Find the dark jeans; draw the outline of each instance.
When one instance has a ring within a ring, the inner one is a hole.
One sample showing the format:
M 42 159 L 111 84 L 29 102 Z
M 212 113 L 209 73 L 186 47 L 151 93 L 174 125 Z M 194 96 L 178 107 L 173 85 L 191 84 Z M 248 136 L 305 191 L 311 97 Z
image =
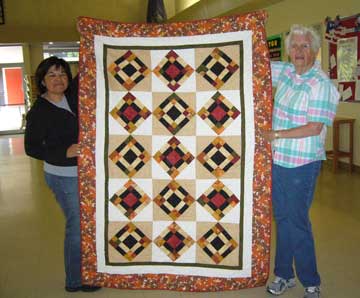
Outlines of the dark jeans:
M 298 278 L 304 287 L 315 286 L 320 285 L 320 278 L 317 269 L 314 243 L 311 225 L 309 217 L 309 211 L 313 198 L 317 177 L 319 173 L 321 165 L 321 161 L 317 161 L 306 165 L 294 168 L 287 168 L 276 165 L 273 165 L 272 174 L 272 195 L 273 209 L 277 230 L 275 268 L 274 272 L 276 276 L 286 279 L 294 278 L 293 262 L 295 265 L 296 273 Z
M 63 211 L 66 221 L 64 248 L 64 258 L 66 277 L 66 287 L 77 287 L 81 286 L 81 260 L 80 237 L 80 211 L 78 189 L 78 177 L 66 177 L 54 175 L 45 172 L 45 179 L 47 184 L 55 195 L 56 199 Z

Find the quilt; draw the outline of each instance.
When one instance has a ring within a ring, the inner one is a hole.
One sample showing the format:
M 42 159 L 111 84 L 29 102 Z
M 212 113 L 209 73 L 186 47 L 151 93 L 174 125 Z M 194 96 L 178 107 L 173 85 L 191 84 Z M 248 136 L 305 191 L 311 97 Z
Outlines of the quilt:
M 162 24 L 130 24 L 80 17 L 78 27 L 81 35 L 79 107 L 81 155 L 79 159 L 79 182 L 81 206 L 82 246 L 82 272 L 84 283 L 124 289 L 160 289 L 184 291 L 211 291 L 232 290 L 263 285 L 268 277 L 270 251 L 270 147 L 260 138 L 259 130 L 270 127 L 272 105 L 269 60 L 264 27 L 266 15 L 263 11 L 249 14 L 189 22 Z

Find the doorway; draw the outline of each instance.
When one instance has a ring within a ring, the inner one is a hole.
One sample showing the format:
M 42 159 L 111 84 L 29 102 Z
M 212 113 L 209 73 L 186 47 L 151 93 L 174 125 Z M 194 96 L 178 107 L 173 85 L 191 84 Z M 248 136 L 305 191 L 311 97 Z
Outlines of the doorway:
M 13 46 L 0 46 L 0 134 L 7 134 L 22 133 L 24 128 L 24 119 L 26 111 L 25 103 L 26 97 L 24 78 L 23 63 L 23 54 L 21 45 L 17 45 Z

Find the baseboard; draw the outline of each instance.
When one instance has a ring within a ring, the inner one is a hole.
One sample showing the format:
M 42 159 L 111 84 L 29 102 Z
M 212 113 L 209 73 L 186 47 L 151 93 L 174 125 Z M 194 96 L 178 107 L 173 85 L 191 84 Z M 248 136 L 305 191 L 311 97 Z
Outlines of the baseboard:
M 9 135 L 22 134 L 26 131 L 22 130 L 8 130 L 6 131 L 0 131 L 0 135 Z
M 345 162 L 342 161 L 338 161 L 338 168 L 341 169 L 349 171 L 349 164 Z M 330 167 L 332 167 L 332 165 L 333 161 L 330 159 L 328 159 L 324 161 L 324 164 Z M 356 165 L 353 165 L 353 172 L 360 173 L 360 166 Z

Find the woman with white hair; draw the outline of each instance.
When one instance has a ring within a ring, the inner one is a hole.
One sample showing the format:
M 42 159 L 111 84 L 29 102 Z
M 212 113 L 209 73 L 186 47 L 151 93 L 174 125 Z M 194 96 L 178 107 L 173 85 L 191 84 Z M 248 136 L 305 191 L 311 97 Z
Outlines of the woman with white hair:
M 281 62 L 272 62 L 271 67 L 273 85 L 276 89 L 274 104 L 272 130 L 264 131 L 263 135 L 266 140 L 272 143 L 273 158 L 272 179 L 272 195 L 273 209 L 277 230 L 275 265 L 274 271 L 275 280 L 267 286 L 267 291 L 275 295 L 280 295 L 290 288 L 295 286 L 295 276 L 294 267 L 299 280 L 305 288 L 305 298 L 320 298 L 320 278 L 317 268 L 314 243 L 309 215 L 309 211 L 313 198 L 316 181 L 321 165 L 321 161 L 326 159 L 324 145 L 326 133 L 326 127 L 333 123 L 339 98 L 339 93 L 315 60 L 320 46 L 320 38 L 314 30 L 300 25 L 293 25 L 285 42 L 287 52 L 290 58 L 291 63 Z

